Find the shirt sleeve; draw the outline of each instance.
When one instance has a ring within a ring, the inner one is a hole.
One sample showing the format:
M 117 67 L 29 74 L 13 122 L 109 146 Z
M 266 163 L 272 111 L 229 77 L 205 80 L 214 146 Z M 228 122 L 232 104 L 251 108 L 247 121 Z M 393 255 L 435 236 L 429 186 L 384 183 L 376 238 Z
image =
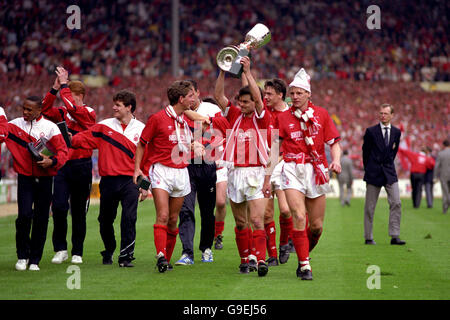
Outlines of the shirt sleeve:
M 8 122 L 6 116 L 2 107 L 0 107 L 0 143 L 5 141 L 7 136 L 8 136 Z
M 98 149 L 98 138 L 92 133 L 95 132 L 101 131 L 101 129 L 102 125 L 98 124 L 97 124 L 93 126 L 88 130 L 82 131 L 78 133 L 72 137 L 71 144 L 72 148 L 77 149 Z
M 154 121 L 155 121 L 155 117 L 152 115 L 151 115 L 148 120 L 141 134 L 140 139 L 141 143 L 142 143 L 145 145 L 151 142 L 155 135 L 155 129 L 156 127 Z
M 84 130 L 88 129 L 94 125 L 96 120 L 96 115 L 95 111 L 91 108 L 84 106 L 77 106 L 72 96 L 70 89 L 67 87 L 63 87 L 60 92 L 61 98 L 65 105 L 68 112 L 78 123 Z
M 324 142 L 330 145 L 332 145 L 340 140 L 340 138 L 339 133 L 332 119 L 329 114 L 325 109 L 323 113 L 324 117 Z
M 57 91 L 53 89 L 51 89 L 46 95 L 43 100 L 42 103 L 42 114 L 47 118 L 53 122 L 59 122 L 64 121 L 64 117 L 65 113 L 66 112 L 61 109 L 53 106 L 56 96 Z

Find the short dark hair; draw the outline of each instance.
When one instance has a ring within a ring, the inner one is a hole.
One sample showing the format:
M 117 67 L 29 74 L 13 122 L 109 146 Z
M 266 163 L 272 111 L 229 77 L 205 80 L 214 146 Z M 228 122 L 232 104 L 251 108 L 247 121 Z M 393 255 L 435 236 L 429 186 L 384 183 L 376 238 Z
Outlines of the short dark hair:
M 252 101 L 254 101 L 253 97 L 251 93 L 250 87 L 248 85 L 243 87 L 239 90 L 237 97 L 239 99 L 241 96 L 246 95 L 250 95 Z M 258 86 L 259 92 L 260 90 L 261 99 L 263 99 L 263 93 L 262 89 Z
M 42 99 L 40 97 L 36 96 L 30 96 L 25 99 L 26 100 L 27 100 L 37 104 L 38 106 L 38 107 L 42 108 Z
M 443 145 L 446 147 L 450 146 L 450 141 L 447 139 L 443 141 Z
M 192 82 L 187 80 L 178 80 L 174 82 L 173 82 L 169 88 L 167 90 L 167 94 L 169 101 L 169 102 L 172 106 L 178 103 L 180 97 L 185 97 L 193 87 Z
M 213 104 L 218 105 L 217 101 L 213 98 L 211 97 L 205 97 L 207 98 L 203 98 L 202 101 L 204 102 L 208 102 Z
M 192 87 L 195 88 L 193 89 L 197 91 L 198 90 L 198 86 L 196 81 L 192 79 L 188 79 L 185 81 L 189 81 L 192 85 Z
M 265 81 L 264 88 L 271 87 L 275 90 L 276 93 L 282 93 L 282 99 L 284 100 L 286 96 L 287 88 L 287 87 L 284 81 L 278 78 L 275 78 L 273 79 Z
M 113 96 L 113 101 L 116 102 L 118 101 L 123 103 L 125 107 L 131 105 L 131 111 L 133 114 L 136 108 L 136 98 L 135 94 L 130 91 L 126 90 L 122 90 L 118 92 Z

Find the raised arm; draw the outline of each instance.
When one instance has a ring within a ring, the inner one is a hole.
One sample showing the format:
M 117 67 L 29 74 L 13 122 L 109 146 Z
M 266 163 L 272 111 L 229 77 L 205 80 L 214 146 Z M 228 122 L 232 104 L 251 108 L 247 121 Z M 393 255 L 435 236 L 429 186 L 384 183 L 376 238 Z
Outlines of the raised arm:
M 223 112 L 225 112 L 227 106 L 229 102 L 229 101 L 225 95 L 224 90 L 225 74 L 226 73 L 222 70 L 221 69 L 218 77 L 216 81 L 215 89 L 214 93 L 214 97 L 218 104 L 218 105 L 222 111 Z
M 247 78 L 249 87 L 254 101 L 255 101 L 255 106 L 257 114 L 260 115 L 262 112 L 264 107 L 261 95 L 260 90 L 251 72 L 250 65 L 250 60 L 248 57 L 244 57 L 241 59 L 241 63 L 243 66 L 243 75 Z

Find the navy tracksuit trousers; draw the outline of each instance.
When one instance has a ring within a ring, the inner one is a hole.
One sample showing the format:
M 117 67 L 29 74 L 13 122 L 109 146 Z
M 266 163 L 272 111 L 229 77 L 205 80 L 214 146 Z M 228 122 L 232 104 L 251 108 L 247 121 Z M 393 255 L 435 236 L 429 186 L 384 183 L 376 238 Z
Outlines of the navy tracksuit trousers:
M 67 250 L 67 236 L 68 224 L 67 219 L 69 207 L 72 219 L 72 247 L 71 254 L 83 256 L 83 246 L 86 234 L 86 216 L 89 205 L 90 194 L 92 183 L 92 162 L 91 158 L 84 158 L 82 159 L 70 160 L 59 170 L 54 182 L 54 191 L 52 203 L 52 211 L 54 227 L 52 238 L 55 253 L 62 250 Z
M 214 240 L 215 224 L 215 217 L 214 212 L 216 200 L 216 164 L 211 164 L 204 163 L 200 164 L 189 164 L 188 169 L 190 179 L 191 191 L 185 198 L 179 217 L 179 234 L 183 247 L 182 254 L 186 254 L 193 259 L 194 255 L 193 250 L 193 246 L 195 231 L 195 203 L 197 198 L 200 211 L 201 223 L 200 240 L 199 249 L 203 252 L 206 248 L 211 248 Z
M 26 176 L 18 174 L 18 187 L 17 191 L 18 203 L 18 216 L 16 220 L 16 246 L 18 259 L 29 259 L 29 264 L 39 264 L 42 257 L 44 247 L 46 239 L 49 216 L 50 206 L 52 198 L 53 176 L 40 177 Z
M 106 250 L 101 254 L 104 256 L 112 256 L 116 248 L 116 243 L 113 223 L 117 215 L 118 206 L 120 201 L 122 207 L 121 224 L 121 241 L 119 259 L 119 263 L 123 261 L 132 261 L 135 247 L 136 231 L 137 212 L 139 193 L 139 189 L 137 185 L 133 183 L 133 176 L 105 176 L 101 178 L 99 187 L 100 191 L 100 211 L 98 219 L 100 226 L 100 233 Z

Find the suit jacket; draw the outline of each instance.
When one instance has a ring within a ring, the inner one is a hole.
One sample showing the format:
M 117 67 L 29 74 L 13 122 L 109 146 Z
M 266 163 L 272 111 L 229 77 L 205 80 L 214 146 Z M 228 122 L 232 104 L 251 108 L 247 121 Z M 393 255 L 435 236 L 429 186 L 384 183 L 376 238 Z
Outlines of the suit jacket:
M 341 173 L 337 175 L 337 178 L 340 183 L 351 183 L 353 180 L 353 163 L 351 159 L 347 156 L 343 156 L 341 159 Z
M 364 176 L 364 180 L 368 183 L 379 187 L 392 184 L 398 181 L 397 175 L 394 163 L 395 158 L 399 148 L 401 132 L 397 127 L 391 125 L 389 145 L 386 148 L 380 124 L 367 128 L 364 137 L 363 145 L 362 149 L 363 153 L 363 161 L 365 173 Z
M 437 157 L 435 166 L 434 171 L 434 176 L 437 178 L 444 180 L 450 180 L 450 149 L 448 146 L 447 148 L 439 152 L 438 156 Z

